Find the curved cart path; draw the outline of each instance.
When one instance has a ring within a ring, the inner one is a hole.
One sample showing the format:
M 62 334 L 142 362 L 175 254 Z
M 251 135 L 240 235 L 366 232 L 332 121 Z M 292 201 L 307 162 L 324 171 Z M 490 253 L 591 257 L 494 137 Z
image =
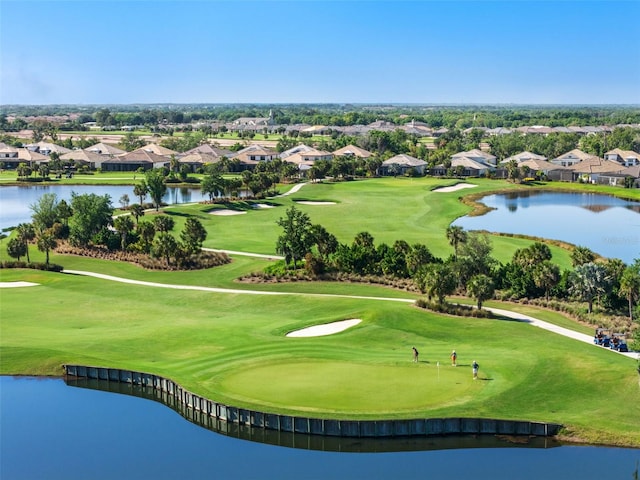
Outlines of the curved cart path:
M 594 337 L 586 334 L 581 333 L 540 320 L 530 316 L 502 309 L 485 307 L 488 310 L 498 315 L 501 315 L 516 320 L 528 323 L 534 326 L 586 343 L 593 344 Z M 620 352 L 610 349 L 606 349 L 634 359 L 640 359 L 640 352 Z
M 234 289 L 160 283 L 136 280 L 93 272 L 64 269 L 63 273 L 67 274 L 88 276 L 116 282 L 162 288 L 202 291 L 217 293 L 261 295 L 286 295 L 303 296 L 358 299 L 407 303 L 414 303 L 414 300 L 410 299 L 383 297 L 333 294 L 317 294 L 293 292 L 277 292 L 267 291 Z M 522 314 L 506 310 L 494 308 L 486 308 L 494 313 L 516 320 L 528 323 L 533 326 L 586 343 L 593 344 L 593 337 Z M 626 356 L 633 359 L 640 359 L 640 352 L 618 352 L 614 350 L 606 349 L 612 352 Z
M 275 198 L 288 196 L 299 191 L 306 183 L 302 182 L 304 183 L 299 183 L 294 185 L 290 190 L 285 193 L 276 196 Z

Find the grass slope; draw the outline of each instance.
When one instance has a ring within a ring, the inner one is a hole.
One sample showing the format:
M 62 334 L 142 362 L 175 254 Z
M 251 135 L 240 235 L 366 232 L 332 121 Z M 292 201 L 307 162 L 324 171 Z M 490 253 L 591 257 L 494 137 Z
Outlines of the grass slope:
M 385 301 L 297 295 L 270 297 L 163 289 L 115 283 L 99 279 L 31 271 L 0 271 L 1 281 L 24 280 L 42 284 L 37 287 L 0 290 L 2 309 L 0 328 L 0 374 L 59 374 L 63 362 L 136 369 L 168 376 L 192 390 L 213 399 L 245 407 L 285 413 L 312 413 L 317 417 L 378 418 L 469 416 L 560 422 L 587 440 L 640 445 L 638 383 L 633 361 L 608 351 L 568 339 L 519 322 L 454 318 L 432 314 L 406 304 Z M 286 338 L 287 331 L 346 318 L 361 318 L 364 322 L 340 334 L 314 338 Z M 472 381 L 470 364 L 475 358 L 481 365 L 480 381 Z M 449 366 L 449 354 L 454 347 L 458 353 L 458 367 Z M 415 345 L 420 351 L 420 364 L 413 364 L 410 349 Z M 350 293 L 350 285 L 344 285 L 342 293 Z

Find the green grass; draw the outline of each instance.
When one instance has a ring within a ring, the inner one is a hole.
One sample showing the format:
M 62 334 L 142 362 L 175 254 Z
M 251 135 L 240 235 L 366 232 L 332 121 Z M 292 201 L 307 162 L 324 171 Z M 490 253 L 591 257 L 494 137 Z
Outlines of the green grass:
M 410 179 L 389 177 L 349 182 L 308 184 L 291 196 L 271 199 L 270 203 L 277 207 L 270 209 L 248 209 L 247 214 L 232 216 L 217 216 L 207 214 L 212 209 L 212 205 L 177 206 L 167 212 L 176 218 L 177 229 L 181 224 L 181 216 L 195 214 L 209 232 L 205 247 L 217 248 L 266 254 L 275 254 L 276 239 L 281 232 L 276 223 L 279 218 L 284 217 L 287 209 L 294 205 L 308 214 L 312 222 L 322 225 L 343 243 L 351 243 L 358 233 L 368 231 L 373 235 L 377 244 L 384 242 L 390 245 L 397 240 L 404 240 L 411 244 L 423 243 L 437 256 L 447 258 L 453 251 L 446 238 L 446 229 L 455 219 L 468 213 L 472 209 L 459 201 L 460 196 L 469 192 L 478 193 L 501 189 L 525 188 L 501 181 L 470 180 L 479 186 L 463 192 L 439 193 L 432 191 L 436 186 L 451 185 L 457 181 L 428 178 Z M 516 250 L 530 245 L 532 240 L 491 235 L 495 258 L 503 262 L 510 260 Z M 571 265 L 568 250 L 552 246 L 553 259 L 564 269 Z M 300 200 L 333 201 L 335 205 L 306 205 L 295 203 Z
M 27 270 L 0 270 L 0 281 L 31 281 L 42 285 L 32 288 L 0 289 L 0 374 L 58 375 L 64 362 L 133 369 L 164 375 L 209 398 L 239 406 L 283 413 L 346 418 L 393 418 L 466 416 L 557 422 L 568 426 L 568 434 L 593 442 L 640 446 L 640 410 L 638 377 L 634 360 L 515 321 L 468 319 L 433 314 L 401 302 L 320 296 L 325 294 L 416 299 L 414 294 L 363 284 L 293 282 L 255 285 L 236 282 L 237 277 L 266 267 L 268 260 L 237 256 L 227 265 L 209 270 L 186 272 L 148 272 L 135 265 L 53 254 L 51 260 L 69 269 L 93 271 L 128 278 L 161 283 L 292 293 L 278 296 L 218 293 L 137 286 L 91 278 Z M 370 231 L 378 243 L 402 239 L 426 244 L 434 254 L 444 257 L 452 253 L 444 233 L 451 221 L 471 209 L 458 201 L 462 194 L 520 187 L 504 182 L 472 180 L 478 188 L 446 194 L 432 192 L 434 186 L 452 184 L 453 180 L 387 178 L 364 181 L 307 185 L 295 195 L 270 200 L 277 208 L 251 211 L 241 216 L 219 217 L 208 214 L 209 205 L 181 206 L 167 210 L 176 220 L 178 231 L 189 214 L 199 216 L 209 233 L 205 246 L 272 254 L 279 229 L 275 223 L 297 199 L 335 201 L 335 205 L 316 206 L 296 205 L 344 242 L 350 242 L 359 231 Z M 348 318 L 360 318 L 364 322 L 340 334 L 314 338 L 286 338 L 287 331 Z M 591 332 L 557 313 L 526 306 L 496 303 L 501 308 L 516 310 L 578 331 Z M 529 240 L 492 236 L 495 257 L 506 262 L 516 249 L 531 244 Z M 570 264 L 567 251 L 552 246 L 553 258 L 564 268 Z M 475 358 L 481 365 L 479 381 L 472 381 L 470 364 Z M 458 353 L 458 367 L 450 367 L 449 354 L 454 347 Z M 420 349 L 420 364 L 411 362 L 411 346 Z M 32 260 L 43 261 L 43 254 L 31 246 Z M 0 243 L 0 259 L 7 259 L 5 240 Z
M 404 303 L 303 295 L 263 296 L 163 289 L 116 283 L 98 279 L 33 271 L 1 270 L 1 281 L 23 280 L 39 283 L 38 287 L 1 290 L 2 318 L 0 325 L 0 374 L 60 374 L 63 362 L 135 369 L 164 375 L 209 398 L 244 407 L 291 414 L 312 412 L 315 417 L 390 418 L 467 416 L 556 422 L 568 425 L 571 431 L 592 441 L 640 445 L 638 380 L 632 360 L 603 349 L 574 341 L 520 322 L 458 318 L 433 314 Z M 286 333 L 303 327 L 349 318 L 360 318 L 364 322 L 340 334 L 314 338 L 286 338 Z M 471 360 L 480 362 L 480 381 L 471 380 Z M 450 367 L 449 354 L 454 347 L 458 353 L 458 367 Z M 420 349 L 420 364 L 412 363 L 411 346 Z M 348 285 L 342 285 L 342 294 L 365 293 Z M 166 283 L 176 282 L 175 276 L 167 274 Z

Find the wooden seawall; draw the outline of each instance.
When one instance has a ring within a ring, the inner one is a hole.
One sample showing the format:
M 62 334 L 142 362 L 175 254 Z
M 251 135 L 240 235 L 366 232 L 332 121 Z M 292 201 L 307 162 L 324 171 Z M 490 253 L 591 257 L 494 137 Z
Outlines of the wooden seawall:
M 557 434 L 562 425 L 537 422 L 472 418 L 447 418 L 382 420 L 355 420 L 323 419 L 284 415 L 263 412 L 226 405 L 202 397 L 191 392 L 169 379 L 152 374 L 127 370 L 76 365 L 63 365 L 66 376 L 87 379 L 132 385 L 144 388 L 152 397 L 174 409 L 182 412 L 184 416 L 195 423 L 219 430 L 224 423 L 230 427 L 235 425 L 270 431 L 337 437 L 364 438 L 380 438 L 470 434 L 481 435 L 537 436 L 544 437 L 553 436 Z

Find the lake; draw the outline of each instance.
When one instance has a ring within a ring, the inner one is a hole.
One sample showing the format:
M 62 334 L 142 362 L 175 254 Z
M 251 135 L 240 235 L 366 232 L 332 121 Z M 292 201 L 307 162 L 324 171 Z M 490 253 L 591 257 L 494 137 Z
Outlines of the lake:
M 517 192 L 506 194 L 496 194 L 483 197 L 480 201 L 494 210 L 480 216 L 459 218 L 453 224 L 462 227 L 466 230 L 486 230 L 492 232 L 520 234 L 565 241 L 575 245 L 584 246 L 605 257 L 618 258 L 629 264 L 636 258 L 640 258 L 640 202 L 629 201 L 610 196 L 588 193 L 529 192 Z
M 119 201 L 124 194 L 129 196 L 130 204 L 139 203 L 139 198 L 133 194 L 133 186 L 112 186 L 78 185 L 74 186 L 66 185 L 45 186 L 41 185 L 31 185 L 29 186 L 0 186 L 0 229 L 18 225 L 19 223 L 30 222 L 32 213 L 30 206 L 37 202 L 44 193 L 55 193 L 59 200 L 70 201 L 72 192 L 79 194 L 85 194 L 94 193 L 98 195 L 109 195 L 115 208 L 121 208 Z M 200 188 L 178 187 L 169 186 L 162 202 L 169 204 L 174 204 L 198 202 L 208 199 L 207 195 L 203 195 Z M 150 197 L 146 196 L 145 202 L 151 202 Z
M 211 478 L 234 479 L 390 479 L 415 477 L 434 479 L 466 478 L 481 479 L 529 479 L 550 478 L 574 479 L 633 478 L 638 472 L 640 449 L 581 446 L 559 446 L 548 439 L 531 448 L 502 442 L 505 447 L 487 446 L 482 439 L 467 437 L 461 439 L 460 449 L 448 438 L 430 438 L 423 450 L 397 451 L 370 453 L 352 453 L 289 448 L 250 441 L 219 434 L 190 423 L 174 411 L 160 403 L 137 397 L 67 386 L 62 379 L 0 376 L 0 477 L 4 480 L 44 478 L 51 479 L 140 479 Z M 359 439 L 347 439 L 352 450 Z

